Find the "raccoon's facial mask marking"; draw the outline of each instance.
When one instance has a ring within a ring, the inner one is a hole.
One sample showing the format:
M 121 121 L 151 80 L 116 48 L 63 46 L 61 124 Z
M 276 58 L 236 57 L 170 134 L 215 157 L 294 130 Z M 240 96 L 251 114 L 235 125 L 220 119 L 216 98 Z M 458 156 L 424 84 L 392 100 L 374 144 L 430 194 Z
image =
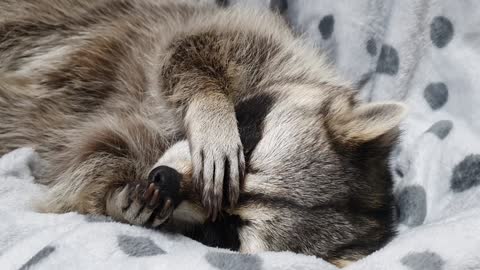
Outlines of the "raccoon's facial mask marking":
M 237 121 L 246 160 L 247 168 L 253 151 L 262 137 L 263 129 L 263 123 L 267 115 L 275 102 L 275 98 L 272 96 L 265 93 L 253 96 L 240 102 L 235 108 Z

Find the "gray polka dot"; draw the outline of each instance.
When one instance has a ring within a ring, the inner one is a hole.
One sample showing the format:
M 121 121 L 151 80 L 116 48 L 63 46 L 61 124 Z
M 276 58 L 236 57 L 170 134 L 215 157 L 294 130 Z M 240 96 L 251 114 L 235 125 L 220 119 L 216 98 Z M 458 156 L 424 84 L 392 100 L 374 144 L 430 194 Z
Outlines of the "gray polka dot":
M 408 254 L 401 259 L 402 264 L 408 267 L 412 270 L 442 270 L 445 263 L 443 259 L 437 254 L 429 251 L 422 252 L 413 252 Z
M 262 259 L 256 255 L 244 254 L 234 253 L 212 252 L 208 252 L 206 255 L 207 262 L 218 269 L 225 270 L 241 270 L 245 269 L 254 270 L 260 270 L 262 265 Z
M 156 255 L 165 254 L 165 252 L 159 247 L 150 239 L 146 237 L 137 237 L 125 235 L 118 235 L 118 244 L 121 250 L 125 253 L 131 256 L 137 257 L 152 256 Z
M 436 110 L 442 107 L 447 102 L 448 98 L 448 89 L 445 83 L 440 82 L 438 83 L 431 83 L 425 88 L 424 93 L 424 97 L 425 99 L 433 110 Z
M 274 11 L 277 11 L 282 14 L 286 12 L 288 8 L 288 1 L 286 0 L 271 0 L 270 4 L 270 8 Z
M 368 53 L 372 56 L 375 56 L 377 53 L 377 46 L 376 42 L 374 38 L 372 38 L 367 41 L 367 43 L 366 48 Z
M 451 189 L 455 192 L 462 192 L 476 186 L 480 185 L 480 155 L 476 154 L 477 155 L 469 155 L 454 168 L 451 180 Z
M 406 187 L 398 194 L 397 199 L 397 204 L 399 212 L 399 222 L 405 224 L 409 226 L 417 226 L 422 224 L 425 218 L 426 214 L 426 193 L 423 187 L 416 185 Z
M 227 7 L 230 3 L 230 1 L 228 0 L 215 0 L 216 4 L 221 7 Z
M 389 75 L 393 75 L 397 74 L 399 67 L 399 57 L 397 52 L 396 49 L 388 45 L 383 45 L 381 49 L 380 55 L 378 59 L 376 70 L 379 73 L 387 74 Z
M 443 140 L 443 139 L 447 137 L 453 127 L 453 125 L 452 121 L 448 120 L 442 120 L 433 124 L 427 131 L 427 132 L 435 134 L 438 138 Z
M 451 22 L 448 18 L 441 16 L 439 16 L 434 18 L 430 26 L 430 36 L 433 43 L 436 47 L 441 48 L 445 47 L 448 43 L 452 40 L 454 32 L 453 24 Z
M 333 15 L 328 15 L 324 17 L 323 17 L 319 24 L 319 30 L 323 39 L 325 39 L 325 40 L 330 38 L 333 32 L 334 28 L 334 23 L 335 23 Z
M 402 178 L 404 177 L 404 173 L 402 169 L 400 167 L 396 167 L 398 168 L 395 168 L 395 172 L 398 176 Z
M 37 264 L 41 261 L 48 257 L 49 255 L 55 251 L 55 247 L 51 246 L 46 246 L 38 252 L 20 268 L 18 269 L 20 270 L 24 270 L 29 269 L 33 266 Z
M 356 84 L 355 87 L 358 89 L 362 89 L 371 79 L 373 75 L 373 72 L 369 72 L 369 73 L 364 74 Z
M 92 223 L 112 222 L 114 222 L 112 218 L 110 217 L 98 215 L 86 215 L 85 218 L 86 221 Z

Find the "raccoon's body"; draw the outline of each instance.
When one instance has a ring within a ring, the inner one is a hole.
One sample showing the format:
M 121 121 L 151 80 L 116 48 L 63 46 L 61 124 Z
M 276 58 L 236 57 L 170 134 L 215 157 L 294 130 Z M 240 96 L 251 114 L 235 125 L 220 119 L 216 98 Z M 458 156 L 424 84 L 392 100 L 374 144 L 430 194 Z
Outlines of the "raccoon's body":
M 42 211 L 59 213 L 73 211 L 88 214 L 106 214 L 120 221 L 181 232 L 207 244 L 248 252 L 288 250 L 321 257 L 338 265 L 361 258 L 384 245 L 395 232 L 388 158 L 398 134 L 397 126 L 404 112 L 403 106 L 394 103 L 360 104 L 354 90 L 337 78 L 314 49 L 292 34 L 277 15 L 238 8 L 222 9 L 212 5 L 194 5 L 164 0 L 45 0 L 29 1 L 3 0 L 0 4 L 0 155 L 21 146 L 33 146 L 46 162 L 37 176 L 40 182 L 50 186 L 49 192 L 39 206 Z

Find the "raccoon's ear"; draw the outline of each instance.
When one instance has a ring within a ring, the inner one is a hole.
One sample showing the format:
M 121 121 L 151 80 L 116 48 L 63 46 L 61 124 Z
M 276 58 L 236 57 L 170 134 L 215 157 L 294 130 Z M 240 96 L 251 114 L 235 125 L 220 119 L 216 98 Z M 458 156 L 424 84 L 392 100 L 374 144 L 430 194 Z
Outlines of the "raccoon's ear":
M 364 104 L 354 107 L 349 110 L 342 110 L 336 111 L 335 117 L 330 117 L 327 121 L 327 126 L 332 137 L 340 143 L 357 145 L 371 141 L 396 129 L 405 116 L 406 116 L 407 110 L 406 106 L 401 103 L 392 102 L 386 103 L 370 103 Z

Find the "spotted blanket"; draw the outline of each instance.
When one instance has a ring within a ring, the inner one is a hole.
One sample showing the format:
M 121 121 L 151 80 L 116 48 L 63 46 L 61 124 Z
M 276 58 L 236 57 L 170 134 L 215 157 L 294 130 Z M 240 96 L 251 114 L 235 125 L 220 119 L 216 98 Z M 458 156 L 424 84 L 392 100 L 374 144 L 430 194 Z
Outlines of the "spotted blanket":
M 343 77 L 353 83 L 366 101 L 391 100 L 403 101 L 410 106 L 410 113 L 402 127 L 404 131 L 400 145 L 392 156 L 392 169 L 399 220 L 398 236 L 382 249 L 351 265 L 346 269 L 433 270 L 447 270 L 480 269 L 480 98 L 480 1 L 476 0 L 295 0 L 288 1 L 260 0 L 216 0 L 225 8 L 238 2 L 264 9 L 271 8 L 282 14 L 295 31 L 302 34 L 322 51 Z M 317 258 L 285 252 L 245 255 L 207 247 L 179 235 L 168 235 L 138 227 L 116 223 L 105 217 L 84 216 L 74 213 L 56 215 L 35 213 L 31 210 L 30 202 L 44 193 L 43 187 L 33 183 L 33 174 L 37 166 L 37 157 L 31 149 L 19 149 L 0 158 L 0 269 L 193 269 L 317 269 L 328 270 L 337 268 Z

